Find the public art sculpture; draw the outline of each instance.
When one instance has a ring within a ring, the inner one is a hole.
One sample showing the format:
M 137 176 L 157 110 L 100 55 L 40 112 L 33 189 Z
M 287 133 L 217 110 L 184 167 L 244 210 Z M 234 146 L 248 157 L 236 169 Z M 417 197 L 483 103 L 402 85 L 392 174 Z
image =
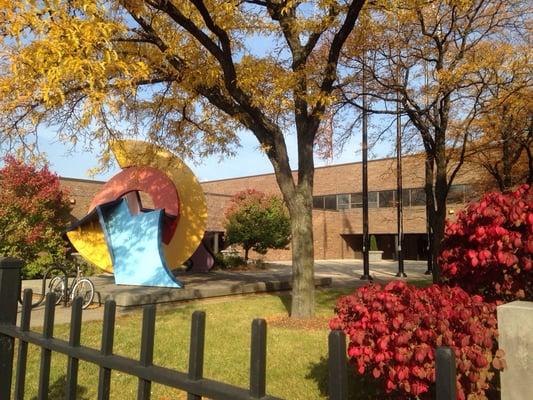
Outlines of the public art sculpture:
M 67 232 L 67 236 L 80 255 L 104 271 L 114 273 L 116 284 L 155 286 L 179 288 L 183 287 L 170 270 L 181 265 L 198 252 L 205 230 L 207 218 L 207 207 L 203 191 L 195 176 L 183 161 L 164 149 L 146 142 L 126 140 L 113 142 L 110 147 L 119 165 L 123 170 L 108 181 L 92 200 L 88 214 Z M 154 209 L 143 208 L 140 192 L 146 193 L 152 200 Z

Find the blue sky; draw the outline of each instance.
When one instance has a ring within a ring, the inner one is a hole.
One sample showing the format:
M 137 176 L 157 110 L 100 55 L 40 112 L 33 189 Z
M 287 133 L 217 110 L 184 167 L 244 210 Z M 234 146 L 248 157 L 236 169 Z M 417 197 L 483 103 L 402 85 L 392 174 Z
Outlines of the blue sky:
M 200 160 L 185 160 L 201 181 L 212 180 L 274 172 L 268 158 L 258 149 L 257 139 L 250 133 L 244 132 L 240 134 L 241 146 L 235 157 L 220 159 L 219 155 Z M 102 180 L 107 180 L 120 171 L 115 163 L 107 172 L 91 177 L 88 172 L 91 168 L 98 167 L 98 152 L 85 152 L 80 148 L 73 149 L 57 141 L 54 133 L 49 131 L 41 135 L 39 141 L 40 150 L 46 154 L 51 169 L 59 175 L 65 177 Z M 331 160 L 315 159 L 315 166 L 360 161 L 361 155 L 360 137 L 356 135 L 345 145 L 342 152 L 337 152 Z M 287 144 L 292 167 L 296 169 L 297 163 L 296 140 L 294 134 L 287 137 Z M 385 144 L 373 149 L 369 158 L 377 158 L 389 155 L 392 147 Z

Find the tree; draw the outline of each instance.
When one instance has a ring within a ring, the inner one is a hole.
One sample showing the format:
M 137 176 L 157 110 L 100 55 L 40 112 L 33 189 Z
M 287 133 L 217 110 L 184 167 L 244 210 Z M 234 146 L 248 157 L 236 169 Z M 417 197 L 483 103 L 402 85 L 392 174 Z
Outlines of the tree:
M 2 189 L 0 193 L 0 254 L 19 258 L 24 261 L 23 275 L 29 278 L 36 276 L 43 272 L 43 267 L 48 263 L 64 260 L 67 247 L 62 235 L 69 223 L 70 207 L 65 194 L 60 188 L 59 180 L 57 176 L 49 171 L 47 167 L 40 169 L 33 165 L 28 165 L 8 155 L 4 161 L 5 165 L 0 170 L 0 185 Z
M 495 80 L 489 70 L 502 71 L 502 63 L 512 47 L 525 45 L 519 37 L 530 15 L 528 3 L 522 0 L 432 0 L 426 1 L 407 0 L 399 2 L 378 1 L 365 10 L 366 30 L 354 32 L 345 67 L 356 72 L 352 82 L 339 88 L 339 102 L 362 109 L 361 95 L 366 94 L 371 100 L 367 111 L 378 114 L 395 114 L 398 103 L 401 114 L 407 116 L 418 137 L 416 149 L 423 149 L 425 156 L 425 189 L 429 222 L 432 229 L 431 253 L 436 260 L 444 236 L 447 194 L 468 153 L 468 145 L 473 138 L 473 125 L 484 104 L 491 96 L 491 88 L 506 83 Z M 434 263 L 434 282 L 440 281 L 439 266 Z M 362 86 L 360 70 L 365 70 L 367 79 Z M 513 79 L 512 74 L 506 74 L 506 82 Z
M 206 0 L 173 1 L 165 0 L 64 0 L 48 2 L 0 0 L 0 58 L 0 122 L 5 146 L 28 141 L 41 125 L 50 124 L 61 132 L 60 137 L 66 141 L 91 143 L 124 136 L 139 135 L 187 156 L 234 152 L 237 141 L 236 131 L 242 128 L 252 132 L 272 164 L 276 178 L 291 218 L 293 284 L 291 316 L 310 317 L 314 312 L 313 234 L 312 229 L 312 194 L 314 170 L 313 149 L 318 128 L 328 105 L 335 86 L 342 78 L 338 72 L 339 60 L 349 35 L 353 30 L 365 0 L 338 1 Z M 298 171 L 294 177 L 291 171 L 285 137 L 294 132 L 298 143 Z M 257 48 L 262 40 L 274 44 L 265 51 Z
M 238 244 L 242 246 L 245 252 L 245 261 L 248 261 L 249 252 L 250 248 L 260 254 L 265 254 L 270 249 L 284 249 L 290 242 L 291 226 L 288 214 L 281 198 L 274 196 L 268 196 L 261 192 L 253 190 L 248 190 L 236 194 L 231 201 L 230 205 L 225 214 L 226 220 L 226 239 L 228 244 Z
M 531 69 L 528 58 L 524 57 L 522 63 L 511 55 L 503 62 L 511 67 L 518 67 L 522 69 L 522 73 L 513 70 L 513 81 L 506 84 L 495 86 L 493 96 L 487 101 L 473 125 L 478 132 L 478 139 L 472 142 L 469 148 L 469 160 L 481 166 L 489 175 L 496 186 L 501 191 L 509 190 L 519 183 L 525 182 L 531 184 L 533 183 L 533 104 L 530 99 L 533 94 L 531 86 Z M 500 71 L 493 71 L 494 75 Z

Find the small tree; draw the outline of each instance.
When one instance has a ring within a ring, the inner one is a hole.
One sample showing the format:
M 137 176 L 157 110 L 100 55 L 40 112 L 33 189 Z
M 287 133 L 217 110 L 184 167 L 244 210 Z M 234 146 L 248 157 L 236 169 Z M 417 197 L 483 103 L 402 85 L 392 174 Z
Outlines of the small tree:
M 50 262 L 63 260 L 66 253 L 66 243 L 61 237 L 69 221 L 70 206 L 64 193 L 60 188 L 58 176 L 49 171 L 47 167 L 40 169 L 33 165 L 27 165 L 11 156 L 7 156 L 4 160 L 5 165 L 0 170 L 0 255 L 16 257 L 25 261 L 23 275 L 28 278 L 38 276 Z
M 278 249 L 285 248 L 290 242 L 291 229 L 289 216 L 281 198 L 253 190 L 247 190 L 236 194 L 231 201 L 231 205 L 226 211 L 226 235 L 228 244 L 238 244 L 242 246 L 245 252 L 245 261 L 248 261 L 249 250 L 252 249 L 260 254 L 265 254 L 270 249 Z
M 370 238 L 370 251 L 377 251 L 380 249 L 378 249 L 376 237 L 373 235 L 371 235 Z

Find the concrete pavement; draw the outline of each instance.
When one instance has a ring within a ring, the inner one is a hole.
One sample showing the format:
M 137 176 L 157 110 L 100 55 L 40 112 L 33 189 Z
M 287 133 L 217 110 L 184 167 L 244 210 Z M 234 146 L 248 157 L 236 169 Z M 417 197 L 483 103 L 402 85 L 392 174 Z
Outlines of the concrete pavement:
M 103 309 L 100 305 L 108 299 L 116 300 L 118 313 L 125 312 L 143 304 L 175 304 L 179 302 L 225 296 L 291 290 L 291 262 L 286 262 L 267 262 L 265 270 L 247 271 L 231 271 L 219 270 L 203 274 L 177 273 L 177 278 L 184 283 L 185 289 L 176 289 L 115 285 L 112 275 L 102 275 L 91 277 L 96 289 L 95 304 L 83 311 L 83 320 L 101 320 L 103 315 Z M 367 284 L 359 278 L 363 269 L 361 260 L 315 260 L 315 284 L 319 287 L 357 287 Z M 370 264 L 370 273 L 375 282 L 384 283 L 396 279 L 397 263 L 392 261 L 382 261 Z M 405 261 L 405 270 L 408 281 L 430 281 L 430 276 L 424 274 L 426 267 L 425 261 Z M 56 308 L 56 323 L 69 323 L 71 310 L 61 305 Z M 44 307 L 40 306 L 32 311 L 32 326 L 42 326 Z M 41 280 L 23 281 L 23 288 L 31 288 L 38 294 L 41 290 Z

